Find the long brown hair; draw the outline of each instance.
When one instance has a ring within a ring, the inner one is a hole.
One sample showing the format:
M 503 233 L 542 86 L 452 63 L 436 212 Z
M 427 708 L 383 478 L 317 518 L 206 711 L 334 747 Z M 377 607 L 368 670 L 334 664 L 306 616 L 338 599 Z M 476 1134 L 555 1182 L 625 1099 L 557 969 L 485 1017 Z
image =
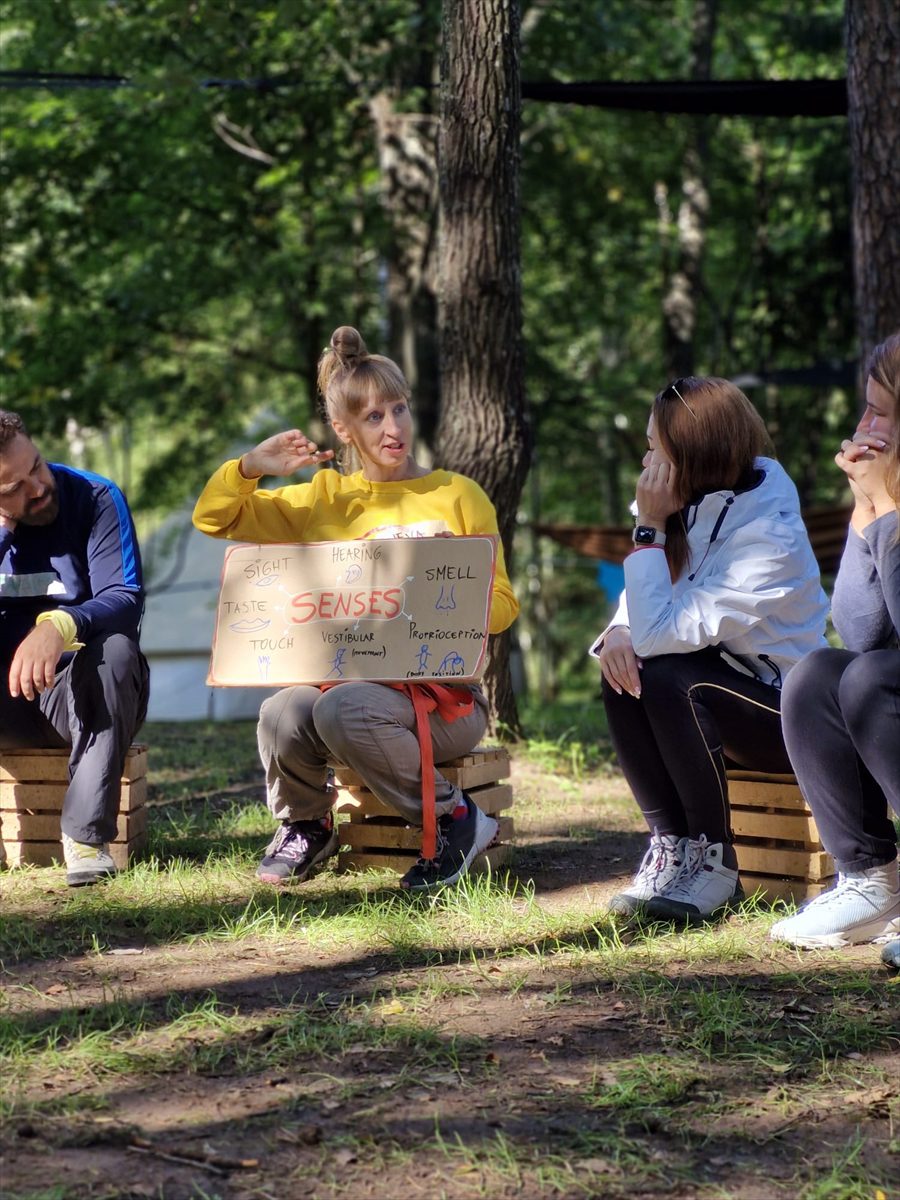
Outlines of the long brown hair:
M 772 453 L 772 445 L 762 418 L 744 393 L 734 384 L 724 378 L 691 376 L 674 380 L 655 397 L 652 410 L 656 437 L 676 470 L 676 492 L 680 508 L 707 492 L 734 489 L 742 479 L 749 478 L 756 458 L 763 453 Z M 666 554 L 672 579 L 677 580 L 689 564 L 690 555 L 682 512 L 678 511 L 668 518 L 666 526 Z
M 341 326 L 334 331 L 326 348 L 319 359 L 317 377 L 318 389 L 322 396 L 329 422 L 357 416 L 374 395 L 387 403 L 400 399 L 409 404 L 410 388 L 400 368 L 390 359 L 384 356 L 369 354 L 362 336 L 354 327 Z M 344 448 L 339 457 L 343 470 L 356 470 L 360 464 L 356 448 L 352 444 Z
M 885 484 L 888 493 L 900 513 L 900 330 L 874 348 L 869 358 L 867 366 L 867 376 L 886 389 L 894 401 L 894 424 L 891 442 L 886 451 L 887 456 Z

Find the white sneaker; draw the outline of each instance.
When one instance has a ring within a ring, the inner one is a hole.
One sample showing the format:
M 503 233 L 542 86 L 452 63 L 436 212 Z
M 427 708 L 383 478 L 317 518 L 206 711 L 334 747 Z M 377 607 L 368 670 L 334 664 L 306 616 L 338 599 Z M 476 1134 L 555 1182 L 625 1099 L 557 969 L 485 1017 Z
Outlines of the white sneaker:
M 649 845 L 631 886 L 614 896 L 609 905 L 609 912 L 618 915 L 631 915 L 643 906 L 645 902 L 658 894 L 675 880 L 681 869 L 686 855 L 687 838 L 680 839 L 673 835 L 661 835 L 654 829 Z
M 63 833 L 62 840 L 67 873 L 66 882 L 71 887 L 85 886 L 99 882 L 116 874 L 117 869 L 108 851 L 108 845 L 104 843 L 98 846 L 93 846 L 77 842 Z
M 647 902 L 646 911 L 648 915 L 667 920 L 675 920 L 692 923 L 705 921 L 718 915 L 724 915 L 724 910 L 743 900 L 744 896 L 737 870 L 724 867 L 722 861 L 723 843 L 709 843 L 703 834 L 698 840 L 687 839 L 687 852 L 683 866 L 674 881 L 658 895 Z
M 898 863 L 896 859 L 890 863 L 860 872 L 840 873 L 836 885 L 805 904 L 796 915 L 778 921 L 770 930 L 769 938 L 803 948 L 838 947 L 880 940 L 900 935 L 900 880 L 898 876 Z

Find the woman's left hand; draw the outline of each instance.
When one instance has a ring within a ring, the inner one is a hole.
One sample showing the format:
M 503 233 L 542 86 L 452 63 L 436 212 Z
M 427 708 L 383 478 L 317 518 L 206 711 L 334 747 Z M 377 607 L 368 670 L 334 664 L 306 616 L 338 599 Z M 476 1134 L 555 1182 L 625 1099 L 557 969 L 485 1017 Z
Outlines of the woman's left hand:
M 681 506 L 675 491 L 675 467 L 668 461 L 654 461 L 644 468 L 638 480 L 636 495 L 639 523 L 656 524 L 663 528 L 668 517 L 679 510 Z

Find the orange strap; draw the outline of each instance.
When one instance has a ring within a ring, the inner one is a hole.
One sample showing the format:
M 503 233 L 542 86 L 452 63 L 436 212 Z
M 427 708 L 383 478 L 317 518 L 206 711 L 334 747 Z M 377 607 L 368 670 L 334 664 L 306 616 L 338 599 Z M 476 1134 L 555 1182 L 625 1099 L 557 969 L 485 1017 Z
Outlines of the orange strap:
M 413 704 L 416 720 L 416 733 L 421 755 L 423 831 L 422 842 L 422 857 L 433 860 L 436 855 L 437 841 L 435 802 L 434 758 L 429 716 L 435 710 L 444 721 L 452 722 L 473 712 L 474 700 L 471 689 L 462 685 L 449 686 L 436 683 L 390 683 L 382 685 L 404 692 Z M 319 690 L 324 691 L 337 684 L 326 685 Z
M 472 713 L 474 706 L 471 690 L 465 687 L 436 684 L 397 683 L 387 685 L 408 695 L 413 704 L 416 717 L 416 729 L 421 755 L 423 831 L 422 842 L 422 857 L 428 859 L 435 859 L 437 845 L 435 799 L 434 759 L 429 714 L 436 710 L 440 717 L 449 722 Z

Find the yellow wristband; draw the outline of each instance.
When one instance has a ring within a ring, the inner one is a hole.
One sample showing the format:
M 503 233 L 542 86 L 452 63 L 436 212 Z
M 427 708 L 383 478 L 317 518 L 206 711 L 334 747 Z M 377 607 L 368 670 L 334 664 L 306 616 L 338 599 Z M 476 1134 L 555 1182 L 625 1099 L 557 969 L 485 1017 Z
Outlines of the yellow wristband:
M 84 643 L 77 641 L 77 628 L 74 618 L 68 613 L 61 610 L 51 610 L 38 615 L 35 622 L 36 625 L 49 620 L 64 639 L 64 651 L 76 650 L 82 648 Z

